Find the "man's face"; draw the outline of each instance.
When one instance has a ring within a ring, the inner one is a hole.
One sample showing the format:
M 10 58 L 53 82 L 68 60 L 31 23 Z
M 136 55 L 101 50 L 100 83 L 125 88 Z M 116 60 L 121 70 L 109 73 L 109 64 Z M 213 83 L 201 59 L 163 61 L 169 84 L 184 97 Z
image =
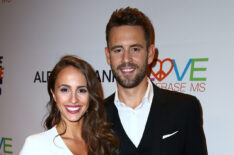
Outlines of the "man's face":
M 109 45 L 105 50 L 105 52 L 108 64 L 111 66 L 113 73 L 117 81 L 122 87 L 127 88 L 132 88 L 138 85 L 146 76 L 148 64 L 152 62 L 154 55 L 154 46 L 152 45 L 149 47 L 147 52 L 146 42 L 143 29 L 139 26 L 120 26 L 118 27 L 113 27 L 110 32 Z

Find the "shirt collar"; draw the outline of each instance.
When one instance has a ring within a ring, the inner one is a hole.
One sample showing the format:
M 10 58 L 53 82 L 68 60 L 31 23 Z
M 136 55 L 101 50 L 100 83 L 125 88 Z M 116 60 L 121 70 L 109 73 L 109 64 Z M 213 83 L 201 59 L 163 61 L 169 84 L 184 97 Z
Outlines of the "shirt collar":
M 154 92 L 153 91 L 153 86 L 149 78 L 147 78 L 147 80 L 148 84 L 147 89 L 144 96 L 142 100 L 142 103 L 135 108 L 136 109 L 140 108 L 146 104 L 149 103 L 149 105 L 151 105 L 153 97 Z M 118 97 L 118 89 L 116 88 L 115 94 L 114 103 L 116 106 L 117 107 L 127 107 L 124 103 L 120 102 L 119 98 Z

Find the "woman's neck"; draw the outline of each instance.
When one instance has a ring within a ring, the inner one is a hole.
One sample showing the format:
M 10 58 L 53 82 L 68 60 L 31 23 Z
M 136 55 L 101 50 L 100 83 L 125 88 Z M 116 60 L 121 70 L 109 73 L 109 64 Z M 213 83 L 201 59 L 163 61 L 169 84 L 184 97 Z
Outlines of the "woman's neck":
M 81 138 L 82 140 L 82 132 L 83 118 L 81 119 L 77 122 L 64 121 L 60 121 L 60 122 L 57 126 L 56 128 L 59 134 L 63 134 L 60 136 L 64 137 L 71 138 L 73 139 L 73 138 L 77 139 L 75 138 Z

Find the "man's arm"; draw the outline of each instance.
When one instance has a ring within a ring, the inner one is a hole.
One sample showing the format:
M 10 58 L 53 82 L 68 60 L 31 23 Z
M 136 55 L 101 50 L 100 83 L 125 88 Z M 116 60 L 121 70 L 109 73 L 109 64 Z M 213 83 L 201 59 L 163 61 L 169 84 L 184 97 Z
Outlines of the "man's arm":
M 185 154 L 188 155 L 206 155 L 208 154 L 207 150 L 206 141 L 203 129 L 202 112 L 201 106 L 198 100 L 195 98 L 193 101 L 192 107 L 191 107 L 189 115 L 188 113 L 187 124 L 186 134 L 185 149 Z

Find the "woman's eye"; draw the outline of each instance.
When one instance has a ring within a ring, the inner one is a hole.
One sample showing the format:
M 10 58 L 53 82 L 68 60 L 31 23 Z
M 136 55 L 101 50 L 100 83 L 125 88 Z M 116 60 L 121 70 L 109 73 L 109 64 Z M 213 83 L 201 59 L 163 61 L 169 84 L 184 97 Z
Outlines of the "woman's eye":
M 61 88 L 60 91 L 63 92 L 68 92 L 69 91 L 68 88 Z
M 84 88 L 80 88 L 79 90 L 78 88 L 78 93 L 86 93 L 87 91 L 88 90 Z

